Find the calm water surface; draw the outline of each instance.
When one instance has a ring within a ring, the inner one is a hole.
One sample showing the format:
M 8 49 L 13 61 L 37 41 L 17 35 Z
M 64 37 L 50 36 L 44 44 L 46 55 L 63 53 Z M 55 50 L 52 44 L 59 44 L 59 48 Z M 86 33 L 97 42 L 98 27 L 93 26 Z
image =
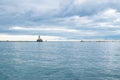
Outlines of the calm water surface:
M 45 42 L 41 43 L 33 42 L 0 42 L 0 80 L 120 80 L 120 43 L 118 42 Z

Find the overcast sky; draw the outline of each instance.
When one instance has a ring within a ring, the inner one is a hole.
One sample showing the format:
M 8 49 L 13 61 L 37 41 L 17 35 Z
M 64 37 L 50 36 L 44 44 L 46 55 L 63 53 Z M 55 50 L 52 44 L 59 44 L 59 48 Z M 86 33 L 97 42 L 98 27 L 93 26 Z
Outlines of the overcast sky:
M 0 0 L 0 40 L 28 40 L 26 39 L 32 40 L 36 40 L 37 36 L 38 35 L 39 35 L 46 40 L 81 40 L 86 39 L 90 40 L 93 39 L 108 40 L 112 40 L 110 39 L 116 40 L 120 39 L 120 0 Z

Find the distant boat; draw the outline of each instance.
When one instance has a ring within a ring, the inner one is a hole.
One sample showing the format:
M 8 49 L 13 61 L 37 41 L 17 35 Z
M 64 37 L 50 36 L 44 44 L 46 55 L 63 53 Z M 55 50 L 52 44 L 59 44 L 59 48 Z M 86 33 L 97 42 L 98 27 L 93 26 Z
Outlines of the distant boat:
M 43 41 L 40 37 L 40 35 L 37 40 L 37 42 L 43 42 Z

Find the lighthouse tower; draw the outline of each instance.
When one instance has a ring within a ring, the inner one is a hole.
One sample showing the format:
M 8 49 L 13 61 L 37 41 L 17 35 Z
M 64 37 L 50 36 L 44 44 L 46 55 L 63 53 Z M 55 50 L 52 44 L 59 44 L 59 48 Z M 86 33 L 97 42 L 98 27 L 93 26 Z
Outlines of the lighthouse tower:
M 40 38 L 40 34 L 37 40 L 37 42 L 42 42 L 44 41 Z

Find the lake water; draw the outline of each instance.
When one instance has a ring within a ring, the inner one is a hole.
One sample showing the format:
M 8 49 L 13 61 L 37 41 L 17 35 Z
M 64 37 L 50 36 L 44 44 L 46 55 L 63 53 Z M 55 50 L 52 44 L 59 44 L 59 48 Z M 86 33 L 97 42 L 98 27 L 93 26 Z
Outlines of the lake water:
M 120 80 L 120 43 L 118 42 L 45 42 L 41 43 L 33 42 L 0 42 L 0 80 Z

